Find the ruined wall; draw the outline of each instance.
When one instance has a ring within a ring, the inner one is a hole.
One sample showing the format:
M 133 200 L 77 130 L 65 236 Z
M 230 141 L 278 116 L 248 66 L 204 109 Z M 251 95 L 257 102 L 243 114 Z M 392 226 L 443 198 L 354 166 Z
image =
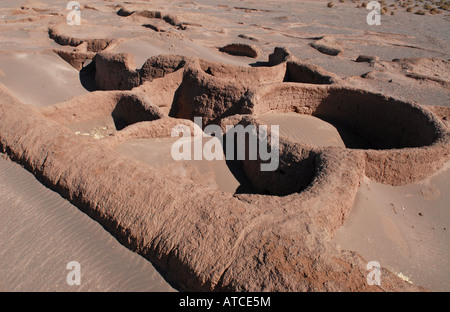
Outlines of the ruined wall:
M 0 86 L 0 150 L 35 174 L 44 184 L 58 192 L 98 222 L 124 245 L 151 261 L 171 284 L 181 290 L 222 291 L 385 291 L 422 290 L 383 269 L 383 285 L 369 287 L 366 283 L 366 262 L 354 253 L 338 250 L 331 240 L 332 235 L 341 226 L 353 205 L 360 182 L 364 175 L 393 184 L 417 180 L 432 173 L 449 159 L 449 130 L 431 113 L 416 105 L 341 86 L 282 82 L 286 77 L 286 63 L 264 68 L 240 68 L 203 61 L 189 61 L 183 67 L 182 82 L 176 77 L 180 64 L 174 57 L 172 64 L 150 61 L 147 66 L 148 80 L 137 79 L 141 72 L 126 55 L 112 56 L 98 53 L 98 79 L 110 88 L 135 87 L 132 91 L 95 92 L 48 108 L 37 109 L 21 103 Z M 272 194 L 238 194 L 234 196 L 198 185 L 186 178 L 164 176 L 143 163 L 116 153 L 114 146 L 129 139 L 168 136 L 172 127 L 179 123 L 194 127 L 191 118 L 202 115 L 205 123 L 221 123 L 228 116 L 230 122 L 258 124 L 257 115 L 268 111 L 295 112 L 335 119 L 355 131 L 382 141 L 362 126 L 366 123 L 385 123 L 385 132 L 399 137 L 390 139 L 390 144 L 415 144 L 414 147 L 387 149 L 355 149 L 331 147 L 321 148 L 280 140 L 280 169 L 274 172 L 261 173 L 258 167 L 261 161 L 243 160 L 243 169 L 259 192 Z M 112 114 L 125 119 L 128 126 L 108 137 L 99 140 L 78 136 L 63 125 L 96 117 L 103 114 Z M 170 117 L 160 112 L 154 101 L 166 103 L 170 93 L 174 93 Z M 151 96 L 165 81 L 170 82 L 164 97 Z M 381 107 L 387 107 L 388 117 L 381 112 L 370 113 Z M 420 134 L 412 127 L 415 122 L 423 128 Z M 242 114 L 251 114 L 253 118 L 247 118 Z

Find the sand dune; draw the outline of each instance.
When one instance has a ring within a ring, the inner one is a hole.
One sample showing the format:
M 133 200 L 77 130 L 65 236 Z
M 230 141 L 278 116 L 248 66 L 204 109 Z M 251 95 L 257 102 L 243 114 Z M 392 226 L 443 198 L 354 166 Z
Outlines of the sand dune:
M 408 278 L 410 282 L 422 285 L 434 291 L 447 291 L 450 286 L 449 281 L 450 237 L 449 228 L 450 212 L 447 206 L 450 200 L 448 191 L 450 174 L 449 162 L 443 171 L 419 183 L 396 187 L 381 184 L 366 179 L 362 184 L 356 198 L 355 204 L 348 218 L 343 227 L 339 229 L 334 239 L 342 248 L 354 250 L 358 252 L 367 259 L 378 261 L 382 265 L 387 267 L 397 274 L 401 274 Z
M 0 238 L 2 245 L 0 252 L 0 291 L 173 291 L 149 262 L 130 251 L 120 244 L 98 224 L 54 192 L 44 187 L 28 172 L 18 165 L 0 158 Z M 70 261 L 78 261 L 81 266 L 81 286 L 69 286 L 65 280 L 70 271 L 65 268 Z

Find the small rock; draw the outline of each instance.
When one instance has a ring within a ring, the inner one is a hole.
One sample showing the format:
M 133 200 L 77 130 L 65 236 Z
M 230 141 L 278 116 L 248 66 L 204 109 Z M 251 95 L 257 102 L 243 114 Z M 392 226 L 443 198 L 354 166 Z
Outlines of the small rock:
M 291 53 L 287 48 L 283 47 L 276 47 L 273 53 L 269 55 L 269 62 L 270 66 L 274 66 L 280 64 L 280 63 L 285 62 L 291 58 L 292 58 L 292 54 Z
M 219 51 L 238 56 L 245 56 L 253 58 L 255 58 L 259 57 L 260 53 L 259 49 L 256 46 L 239 43 L 232 43 L 234 44 L 229 44 L 219 49 Z
M 238 35 L 238 37 L 252 41 L 259 42 L 259 40 L 258 39 L 248 35 L 243 34 L 239 34 L 241 35 Z

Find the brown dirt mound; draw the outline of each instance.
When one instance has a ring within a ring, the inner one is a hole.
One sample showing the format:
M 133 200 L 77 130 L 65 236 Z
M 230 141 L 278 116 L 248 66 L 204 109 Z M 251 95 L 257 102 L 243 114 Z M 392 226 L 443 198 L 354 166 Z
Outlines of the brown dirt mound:
M 208 62 L 195 62 L 190 64 L 185 70 L 183 80 L 175 95 L 172 108 L 171 107 L 170 116 L 178 118 L 191 119 L 195 116 L 202 116 L 204 124 L 208 124 L 212 122 L 218 123 L 221 118 L 237 114 L 246 114 L 251 113 L 251 109 L 245 100 L 245 95 L 251 85 L 279 81 L 283 81 L 286 70 L 286 65 L 285 63 L 272 67 L 260 68 L 247 68 L 235 66 L 217 66 L 216 64 Z
M 260 52 L 258 48 L 256 46 L 252 45 L 245 44 L 239 43 L 233 43 L 222 47 L 219 50 L 226 53 L 233 55 L 240 56 L 245 56 L 253 58 L 257 58 L 260 56 Z
M 102 90 L 130 90 L 134 87 L 140 85 L 140 80 L 139 73 L 136 69 L 134 58 L 131 54 L 122 53 L 116 54 L 107 52 L 97 53 L 94 59 L 95 67 L 95 81 L 98 88 Z
M 76 47 L 84 43 L 87 43 L 87 51 L 92 52 L 97 52 L 102 51 L 108 47 L 112 43 L 116 40 L 109 38 L 100 38 L 96 39 L 84 38 L 78 38 L 70 36 L 65 34 L 60 30 L 58 26 L 49 27 L 48 31 L 49 37 L 59 44 L 65 46 L 70 45 L 68 46 Z

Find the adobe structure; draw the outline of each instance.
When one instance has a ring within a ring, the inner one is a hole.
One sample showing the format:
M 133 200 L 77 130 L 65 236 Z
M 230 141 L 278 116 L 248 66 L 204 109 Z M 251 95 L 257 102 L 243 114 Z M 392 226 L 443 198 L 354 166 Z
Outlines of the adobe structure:
M 88 69 L 100 90 L 52 106 L 30 107 L 23 104 L 5 89 L 0 90 L 0 151 L 28 169 L 47 186 L 56 191 L 98 222 L 124 245 L 152 262 L 168 281 L 179 290 L 194 291 L 416 291 L 423 288 L 408 283 L 383 267 L 383 285 L 369 286 L 366 281 L 366 260 L 354 252 L 339 250 L 331 239 L 351 210 L 361 181 L 365 177 L 391 185 L 402 185 L 420 180 L 435 173 L 450 157 L 450 131 L 441 120 L 449 114 L 444 108 L 428 108 L 349 86 L 336 75 L 297 59 L 286 48 L 277 48 L 266 63 L 256 67 L 242 67 L 176 55 L 161 55 L 150 58 L 137 70 L 132 55 L 97 51 L 109 43 L 91 42 L 88 50 L 63 55 L 66 60 L 76 66 L 86 59 L 93 59 Z M 292 112 L 314 116 L 332 124 L 348 135 L 343 137 L 346 147 L 320 147 L 290 140 L 281 135 L 279 167 L 276 171 L 259 171 L 261 160 L 242 160 L 239 168 L 250 182 L 254 192 L 230 194 L 211 189 L 184 178 L 159 175 L 157 169 L 116 152 L 117 145 L 132 139 L 170 137 L 172 128 L 179 123 L 194 128 L 193 117 L 201 116 L 205 125 L 263 125 L 258 116 L 268 112 Z M 115 128 L 96 137 L 79 135 L 69 127 L 73 124 L 105 117 L 113 117 Z M 52 28 L 50 36 L 70 44 L 70 38 L 63 38 Z M 367 138 L 363 143 L 358 137 Z

